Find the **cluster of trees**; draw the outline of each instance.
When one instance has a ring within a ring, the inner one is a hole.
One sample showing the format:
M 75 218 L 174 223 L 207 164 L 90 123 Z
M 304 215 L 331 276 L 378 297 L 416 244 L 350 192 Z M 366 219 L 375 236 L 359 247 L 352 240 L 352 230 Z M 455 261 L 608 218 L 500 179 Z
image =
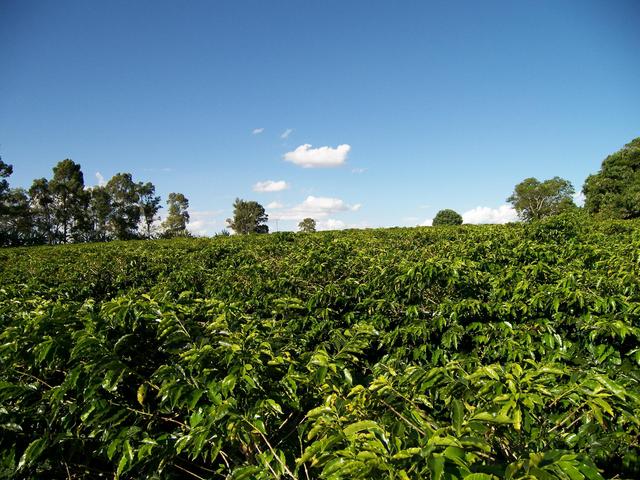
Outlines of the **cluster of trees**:
M 618 151 L 610 155 L 604 160 L 598 173 L 588 176 L 582 189 L 585 200 L 584 207 L 585 211 L 597 217 L 619 219 L 640 218 L 640 137 L 633 140 Z M 527 178 L 515 186 L 514 191 L 507 199 L 523 221 L 533 221 L 577 209 L 574 199 L 575 190 L 570 181 L 557 177 L 540 182 L 537 178 Z M 447 209 L 439 211 L 433 221 L 433 225 L 462 225 L 462 217 L 455 211 Z
M 36 179 L 28 190 L 19 188 L 11 189 L 7 179 L 12 173 L 12 166 L 0 161 L 0 246 L 48 244 L 180 236 L 189 235 L 186 228 L 189 221 L 188 200 L 182 193 L 169 193 L 167 215 L 160 228 L 156 228 L 161 199 L 151 182 L 134 182 L 130 173 L 117 173 L 104 186 L 86 187 L 80 165 L 69 159 L 59 162 L 53 169 L 53 177 Z M 628 219 L 640 217 L 640 136 L 605 159 L 599 172 L 588 177 L 582 189 L 585 199 L 584 209 L 590 214 L 607 218 Z M 530 177 L 516 185 L 512 194 L 507 198 L 523 221 L 534 221 L 578 208 L 574 202 L 574 188 L 568 180 L 555 177 L 544 182 Z M 248 201 L 237 198 L 233 205 L 233 217 L 226 220 L 228 225 L 236 234 L 268 233 L 268 217 L 263 206 L 255 201 Z M 433 225 L 461 225 L 463 220 L 460 214 L 449 208 L 438 212 L 433 221 Z M 317 223 L 311 218 L 305 218 L 298 225 L 300 232 L 315 232 Z
M 158 236 L 169 237 L 187 234 L 186 226 L 189 220 L 188 199 L 181 193 L 170 193 L 168 201 L 168 215 L 160 227 L 156 226 L 162 198 L 155 193 L 155 186 L 150 182 L 134 182 L 131 173 L 117 173 L 105 185 L 86 187 L 80 165 L 69 159 L 61 160 L 53 169 L 53 175 L 51 179 L 42 178 L 34 180 L 29 189 L 10 188 L 8 180 L 13 171 L 12 166 L 0 160 L 0 246 L 51 244 L 149 238 Z

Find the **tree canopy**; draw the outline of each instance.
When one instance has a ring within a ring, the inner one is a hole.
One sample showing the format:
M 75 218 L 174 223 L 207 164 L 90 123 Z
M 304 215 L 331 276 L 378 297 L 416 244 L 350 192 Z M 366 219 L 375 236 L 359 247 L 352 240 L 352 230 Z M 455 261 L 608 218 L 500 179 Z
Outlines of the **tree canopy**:
M 304 218 L 303 220 L 299 222 L 298 226 L 300 232 L 305 232 L 309 233 L 317 231 L 316 230 L 316 221 L 312 218 Z
M 443 209 L 438 212 L 434 218 L 432 224 L 433 226 L 446 225 L 461 225 L 463 222 L 462 216 L 454 210 L 450 209 Z
M 261 233 L 268 233 L 268 227 L 266 224 L 268 217 L 263 206 L 255 201 L 247 201 L 237 198 L 233 205 L 233 218 L 227 219 L 228 226 L 238 234 Z
M 168 209 L 168 215 L 162 225 L 163 230 L 162 237 L 168 237 L 183 236 L 187 233 L 186 226 L 190 218 L 188 211 L 189 203 L 188 199 L 181 193 L 170 193 L 167 201 Z
M 527 178 L 520 183 L 516 185 L 514 191 L 511 196 L 507 198 L 507 202 L 511 203 L 521 219 L 525 221 L 538 220 L 550 216 L 558 214 L 576 207 L 572 197 L 575 191 L 571 183 L 567 180 L 556 176 L 551 179 L 541 182 L 535 178 Z
M 621 149 L 605 158 L 598 173 L 590 175 L 585 181 L 582 191 L 585 196 L 585 208 L 589 213 L 611 218 L 627 219 L 640 217 L 640 136 L 627 144 Z

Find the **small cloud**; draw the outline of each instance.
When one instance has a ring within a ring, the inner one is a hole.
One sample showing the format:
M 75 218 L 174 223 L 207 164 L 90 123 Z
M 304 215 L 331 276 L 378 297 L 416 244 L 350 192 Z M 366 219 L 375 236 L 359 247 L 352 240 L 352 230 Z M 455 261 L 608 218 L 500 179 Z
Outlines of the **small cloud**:
M 350 207 L 350 210 L 353 211 L 359 211 L 362 206 L 363 205 L 358 203 Z
M 328 220 L 319 222 L 318 227 L 319 230 L 339 230 L 343 229 L 347 226 L 344 221 L 336 219 L 326 219 Z
M 420 222 L 420 226 L 432 226 L 433 219 L 430 218 L 425 220 L 421 223 Z
M 216 217 L 222 214 L 222 210 L 211 210 L 207 211 L 189 211 L 190 219 L 188 225 L 188 230 L 197 235 L 210 235 L 220 228 L 220 224 Z
M 287 139 L 293 131 L 293 129 L 289 128 L 287 128 L 280 136 L 281 139 Z
M 356 174 L 362 174 L 366 172 L 368 170 L 365 168 L 353 168 L 351 171 L 351 173 Z
M 257 182 L 253 187 L 254 192 L 276 192 L 284 190 L 289 188 L 291 186 L 287 182 L 283 180 L 277 181 L 269 180 L 265 180 L 267 181 Z
M 431 207 L 432 206 L 427 204 L 426 204 L 419 205 L 419 208 L 422 209 L 427 209 Z
M 106 181 L 102 174 L 100 172 L 96 172 L 95 175 L 96 178 L 98 182 L 98 186 L 105 186 L 107 182 Z
M 339 212 L 357 211 L 361 206 L 360 204 L 350 205 L 338 198 L 308 196 L 303 202 L 295 206 L 271 215 L 271 219 L 286 220 L 301 220 L 307 217 L 316 219 L 324 218 Z
M 265 129 L 263 128 L 256 128 L 252 130 L 252 134 L 255 135 L 257 135 L 263 133 Z
M 580 207 L 584 206 L 585 199 L 585 195 L 580 191 L 578 192 L 577 192 L 573 195 L 573 199 L 575 204 Z
M 291 162 L 304 168 L 323 168 L 336 167 L 344 164 L 351 148 L 349 144 L 343 144 L 334 148 L 327 146 L 316 148 L 312 148 L 311 144 L 305 144 L 297 147 L 294 151 L 288 152 L 284 155 L 284 160 Z
M 517 221 L 518 217 L 516 211 L 509 205 L 505 204 L 497 208 L 494 208 L 479 206 L 462 214 L 463 220 L 464 223 L 477 224 L 502 224 Z
M 274 201 L 267 204 L 267 208 L 270 209 L 280 209 L 284 207 L 285 206 L 281 203 L 277 201 Z

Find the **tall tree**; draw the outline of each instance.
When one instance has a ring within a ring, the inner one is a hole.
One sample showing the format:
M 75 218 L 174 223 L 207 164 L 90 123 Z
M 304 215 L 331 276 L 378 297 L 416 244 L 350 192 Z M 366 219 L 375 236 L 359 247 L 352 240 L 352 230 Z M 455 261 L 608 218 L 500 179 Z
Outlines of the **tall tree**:
M 8 192 L 9 188 L 9 184 L 7 178 L 13 173 L 13 169 L 12 165 L 6 164 L 0 156 L 0 201 L 2 200 L 3 196 Z
M 304 218 L 298 225 L 300 233 L 301 232 L 305 232 L 309 233 L 317 231 L 316 230 L 316 221 L 312 218 Z
M 53 210 L 56 227 L 56 232 L 60 241 L 66 243 L 71 239 L 76 227 L 80 222 L 81 217 L 84 213 L 83 205 L 85 196 L 84 189 L 84 180 L 80 165 L 69 159 L 65 159 L 57 164 L 53 169 L 53 177 L 49 184 L 53 200 Z
M 20 188 L 7 190 L 3 196 L 2 205 L 2 211 L 0 214 L 0 245 L 5 246 L 18 246 L 32 243 L 31 226 L 31 219 L 29 205 L 29 199 L 25 190 Z
M 451 209 L 445 209 L 437 212 L 437 213 L 433 220 L 432 224 L 433 226 L 448 225 L 460 225 L 463 223 L 463 219 L 461 215 L 455 211 Z
M 166 218 L 162 224 L 163 233 L 163 237 L 167 238 L 179 236 L 183 236 L 187 234 L 186 226 L 190 217 L 188 212 L 189 202 L 187 198 L 182 193 L 170 193 L 167 201 L 168 209 L 168 213 Z
M 557 177 L 541 182 L 534 178 L 528 178 L 516 185 L 514 191 L 507 201 L 511 203 L 521 219 L 525 221 L 539 220 L 539 219 L 558 214 L 576 207 L 572 197 L 575 191 L 570 181 Z
M 111 196 L 105 186 L 95 186 L 89 190 L 88 218 L 90 226 L 90 240 L 100 242 L 109 240 L 109 221 L 112 211 Z
M 34 180 L 28 191 L 34 231 L 34 238 L 37 243 L 45 243 L 52 244 L 55 239 L 54 199 L 51 190 L 49 182 L 46 178 L 42 178 Z
M 140 214 L 138 185 L 133 182 L 131 173 L 118 173 L 111 178 L 107 183 L 105 188 L 111 199 L 111 212 L 109 216 L 109 229 L 116 238 L 122 240 L 131 239 L 137 237 L 138 224 L 140 220 Z
M 138 185 L 139 200 L 139 204 L 142 220 L 144 223 L 146 232 L 145 233 L 147 238 L 151 238 L 151 230 L 153 222 L 156 220 L 159 209 L 163 207 L 160 206 L 161 197 L 155 195 L 155 186 L 150 182 L 144 183 L 140 182 Z M 188 200 L 187 202 L 187 208 L 188 206 Z
M 237 198 L 233 205 L 233 218 L 227 219 L 228 226 L 238 234 L 261 233 L 268 233 L 268 227 L 266 223 L 268 220 L 268 216 L 265 211 L 264 207 L 255 201 L 247 201 Z
M 640 217 L 640 136 L 627 144 L 621 149 L 605 158 L 598 173 L 589 176 L 586 180 L 582 190 L 585 197 L 585 208 L 589 213 L 603 216 L 609 218 L 616 218 L 627 219 Z

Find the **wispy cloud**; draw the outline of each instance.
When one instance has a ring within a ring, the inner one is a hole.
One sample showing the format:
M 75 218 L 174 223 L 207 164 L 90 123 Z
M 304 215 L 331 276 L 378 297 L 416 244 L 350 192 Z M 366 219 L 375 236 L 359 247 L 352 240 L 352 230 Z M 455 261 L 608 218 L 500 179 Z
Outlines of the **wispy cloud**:
M 287 139 L 293 131 L 293 129 L 289 128 L 287 128 L 280 136 L 280 138 L 285 139 Z
M 253 191 L 258 192 L 276 192 L 284 190 L 289 188 L 290 186 L 286 181 L 282 180 L 277 181 L 269 180 L 258 182 L 253 186 Z
M 256 128 L 252 130 L 252 134 L 255 135 L 257 135 L 263 133 L 265 129 L 263 128 Z
M 351 171 L 351 173 L 356 174 L 362 174 L 366 172 L 368 170 L 365 168 L 353 168 Z
M 335 148 L 327 146 L 317 148 L 313 148 L 310 144 L 299 145 L 295 150 L 284 154 L 284 160 L 291 162 L 304 168 L 324 168 L 335 167 L 345 164 L 351 146 L 347 144 L 339 145 Z
M 316 219 L 329 217 L 327 216 L 341 212 L 356 211 L 361 208 L 361 204 L 349 205 L 341 199 L 337 198 L 308 196 L 303 202 L 295 206 L 270 215 L 271 219 L 286 220 L 300 220 L 308 217 Z
M 99 171 L 95 173 L 95 176 L 97 180 L 98 184 L 98 186 L 105 186 L 107 182 L 106 181 L 103 175 L 99 172 Z
M 266 205 L 267 209 L 280 209 L 284 207 L 285 206 L 281 203 L 277 201 L 273 201 Z
M 517 221 L 518 218 L 515 209 L 509 205 L 504 204 L 497 208 L 492 208 L 483 206 L 479 206 L 473 209 L 467 211 L 462 214 L 463 220 L 464 223 L 477 224 L 502 224 Z
M 222 214 L 222 210 L 217 210 L 199 211 L 189 211 L 190 219 L 188 226 L 188 230 L 197 235 L 210 235 L 215 233 L 216 229 L 220 229 L 221 225 L 218 218 Z

